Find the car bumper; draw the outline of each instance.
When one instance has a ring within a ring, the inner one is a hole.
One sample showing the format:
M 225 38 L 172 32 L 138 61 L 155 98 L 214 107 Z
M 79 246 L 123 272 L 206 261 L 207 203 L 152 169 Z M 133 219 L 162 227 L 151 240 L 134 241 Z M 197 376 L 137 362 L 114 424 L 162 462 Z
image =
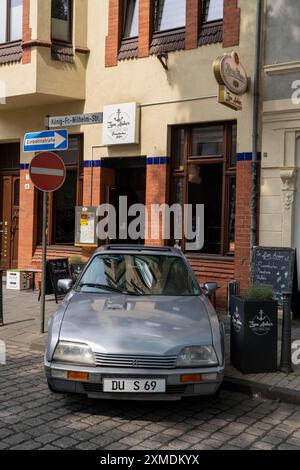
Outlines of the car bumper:
M 153 369 L 149 370 L 141 369 L 117 369 L 111 368 L 70 366 L 63 364 L 45 363 L 45 371 L 48 382 L 52 389 L 57 392 L 66 393 L 84 394 L 90 398 L 124 400 L 144 400 L 148 401 L 161 400 L 179 400 L 185 397 L 212 395 L 217 392 L 223 380 L 224 374 L 224 367 L 220 366 L 211 368 L 187 369 L 175 369 L 169 370 Z M 103 393 L 103 380 L 106 378 L 121 379 L 166 379 L 166 393 Z M 68 380 L 68 372 L 81 372 L 90 374 L 87 382 L 80 381 Z M 183 375 L 194 375 L 196 374 L 201 375 L 203 380 L 184 383 L 181 381 Z

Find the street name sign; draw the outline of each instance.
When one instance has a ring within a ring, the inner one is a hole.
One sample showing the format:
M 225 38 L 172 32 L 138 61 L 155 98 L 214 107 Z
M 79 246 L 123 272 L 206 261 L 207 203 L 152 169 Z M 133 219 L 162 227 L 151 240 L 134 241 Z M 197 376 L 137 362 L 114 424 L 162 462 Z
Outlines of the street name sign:
M 58 130 L 56 131 L 50 130 L 48 131 L 44 131 L 31 133 L 27 133 L 24 138 L 24 144 L 23 148 L 24 152 L 37 152 L 59 150 L 68 150 L 68 130 Z
M 102 124 L 103 122 L 103 112 L 98 113 L 82 114 L 51 117 L 47 117 L 48 121 L 47 126 L 50 128 L 68 127 L 85 125 Z
M 57 190 L 64 184 L 66 176 L 66 169 L 64 163 L 60 157 L 54 153 L 50 152 L 44 152 L 35 156 L 31 161 L 29 169 L 29 173 L 31 180 L 35 187 L 41 191 L 46 192 L 53 192 Z

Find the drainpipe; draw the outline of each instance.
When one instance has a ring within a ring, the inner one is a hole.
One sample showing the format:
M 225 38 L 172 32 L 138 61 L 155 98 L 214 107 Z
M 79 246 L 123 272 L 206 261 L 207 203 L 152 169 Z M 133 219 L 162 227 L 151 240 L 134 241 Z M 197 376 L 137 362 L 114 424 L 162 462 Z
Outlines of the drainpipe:
M 263 0 L 257 0 L 256 30 L 255 62 L 254 81 L 253 119 L 253 128 L 252 151 L 253 160 L 252 161 L 252 183 L 251 206 L 251 238 L 250 242 L 251 256 L 252 257 L 254 246 L 255 248 L 257 237 L 257 201 L 258 173 L 257 169 L 258 157 L 258 131 L 260 99 L 260 76 L 261 54 L 262 32 L 262 14 Z

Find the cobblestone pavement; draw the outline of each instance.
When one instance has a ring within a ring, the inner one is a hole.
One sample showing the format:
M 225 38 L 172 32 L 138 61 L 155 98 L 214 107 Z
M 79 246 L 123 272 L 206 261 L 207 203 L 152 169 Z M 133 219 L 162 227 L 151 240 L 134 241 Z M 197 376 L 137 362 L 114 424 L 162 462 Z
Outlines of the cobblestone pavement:
M 0 449 L 121 449 L 164 450 L 239 449 L 300 449 L 300 407 L 222 391 L 220 398 L 202 398 L 169 403 L 116 402 L 96 401 L 82 397 L 57 395 L 52 394 L 48 391 L 42 370 L 42 354 L 14 344 L 8 344 L 7 364 L 0 366 Z

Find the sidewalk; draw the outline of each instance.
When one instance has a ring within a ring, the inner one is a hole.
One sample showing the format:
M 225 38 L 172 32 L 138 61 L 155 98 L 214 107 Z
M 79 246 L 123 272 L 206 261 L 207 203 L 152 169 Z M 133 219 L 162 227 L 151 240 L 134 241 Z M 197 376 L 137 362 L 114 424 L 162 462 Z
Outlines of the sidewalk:
M 38 299 L 38 294 L 30 291 L 22 292 L 7 291 L 4 286 L 4 320 L 5 326 L 0 328 L 0 339 L 9 344 L 15 345 L 43 353 L 45 348 L 47 334 L 40 335 L 40 315 Z M 239 372 L 230 365 L 230 339 L 229 332 L 230 324 L 228 316 L 221 315 L 222 322 L 224 320 L 226 331 L 226 357 L 225 388 L 234 391 L 250 394 L 260 394 L 266 398 L 276 399 L 296 404 L 300 404 L 300 365 L 294 367 L 294 372 L 288 375 L 280 372 L 267 374 L 253 374 L 245 375 Z M 55 311 L 57 306 L 53 297 L 49 296 L 46 301 L 46 315 L 45 328 L 47 331 L 48 320 Z M 300 340 L 300 322 L 298 321 L 293 323 L 292 340 Z M 279 360 L 280 358 L 281 344 L 279 340 L 278 348 Z M 281 336 L 281 325 L 280 323 L 279 334 L 279 339 Z

